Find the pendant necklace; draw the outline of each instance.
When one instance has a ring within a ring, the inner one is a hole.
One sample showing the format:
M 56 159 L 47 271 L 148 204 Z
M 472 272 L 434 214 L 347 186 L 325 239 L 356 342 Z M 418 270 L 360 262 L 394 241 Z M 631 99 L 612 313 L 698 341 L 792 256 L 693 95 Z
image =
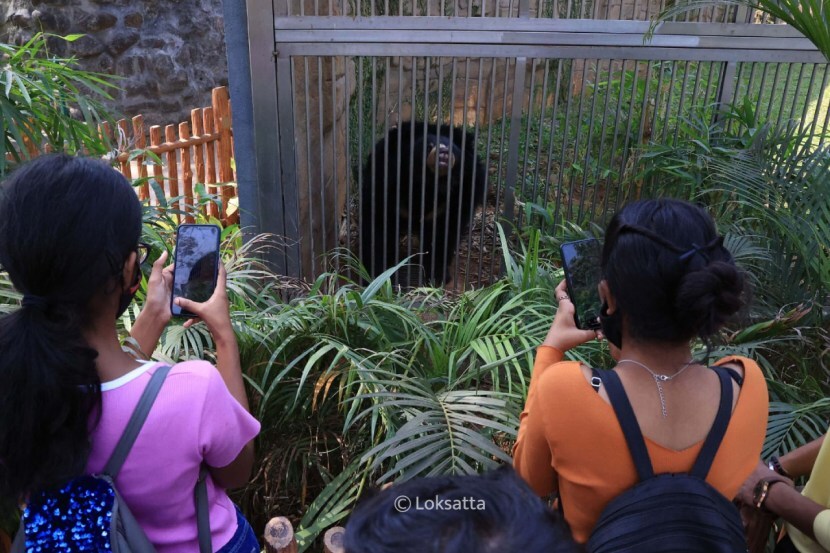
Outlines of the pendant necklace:
M 656 373 L 646 365 L 638 361 L 631 359 L 620 359 L 617 364 L 626 363 L 624 362 L 635 364 L 645 369 L 650 373 L 656 384 L 661 405 L 662 415 L 665 419 L 668 415 L 663 388 L 663 383 L 672 380 L 678 376 L 687 368 L 694 363 L 693 359 L 686 362 L 674 375 L 668 375 Z

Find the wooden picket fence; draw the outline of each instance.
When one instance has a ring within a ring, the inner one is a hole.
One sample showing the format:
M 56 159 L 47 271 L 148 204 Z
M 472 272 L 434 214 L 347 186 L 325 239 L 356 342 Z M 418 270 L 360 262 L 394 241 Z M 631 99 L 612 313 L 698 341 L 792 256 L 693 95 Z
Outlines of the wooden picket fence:
M 213 88 L 211 106 L 192 109 L 190 121 L 167 125 L 163 128 L 155 124 L 147 129 L 142 115 L 117 121 L 115 130 L 105 123 L 99 130 L 117 149 L 117 160 L 120 171 L 127 179 L 142 179 L 138 189 L 139 198 L 157 204 L 159 199 L 149 184 L 149 178 L 154 179 L 167 198 L 181 198 L 167 204 L 180 210 L 196 205 L 199 199 L 194 190 L 194 183 L 203 183 L 206 193 L 221 198 L 221 213 L 215 202 L 208 202 L 201 207 L 203 213 L 218 218 L 226 224 L 238 222 L 238 210 L 228 210 L 236 194 L 234 169 L 232 163 L 233 154 L 232 113 L 227 87 Z M 142 152 L 151 152 L 163 161 L 163 166 Z M 193 217 L 187 215 L 184 222 L 193 222 Z
M 292 524 L 286 517 L 279 516 L 271 519 L 266 525 L 264 534 L 265 550 L 266 553 L 297 553 L 298 547 Z M 325 532 L 323 540 L 323 553 L 344 553 L 344 528 L 340 527 L 332 527 Z

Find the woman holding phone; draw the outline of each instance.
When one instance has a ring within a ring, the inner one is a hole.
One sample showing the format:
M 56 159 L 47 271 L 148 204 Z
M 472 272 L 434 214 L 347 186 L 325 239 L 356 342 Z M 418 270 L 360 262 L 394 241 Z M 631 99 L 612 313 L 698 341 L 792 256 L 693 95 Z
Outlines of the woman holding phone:
M 601 261 L 602 279 L 599 284 L 602 335 L 617 348 L 615 371 L 633 410 L 655 473 L 684 473 L 690 471 L 714 422 L 721 395 L 721 379 L 706 363 L 692 357 L 692 340 L 710 338 L 742 305 L 743 277 L 718 235 L 712 219 L 702 208 L 683 201 L 665 199 L 634 202 L 617 213 L 607 227 Z M 513 456 L 515 469 L 541 497 L 557 492 L 576 541 L 586 542 L 606 505 L 638 482 L 637 472 L 604 384 L 596 381 L 591 367 L 563 359 L 566 351 L 596 337 L 593 331 L 579 330 L 574 323 L 574 308 L 563 282 L 555 291 L 559 307 L 547 337 L 538 350 Z M 755 361 L 732 355 L 715 363 L 732 371 L 732 415 L 706 481 L 730 501 L 756 465 L 764 439 L 768 402 L 765 380 Z
M 139 285 L 147 248 L 139 243 L 142 226 L 141 206 L 132 187 L 123 176 L 102 162 L 63 155 L 41 157 L 16 170 L 0 189 L 0 266 L 7 271 L 15 288 L 23 294 L 22 307 L 0 320 L 0 501 L 18 506 L 38 492 L 54 489 L 81 475 L 101 473 L 151 376 L 163 365 L 153 361 L 139 362 L 121 348 L 115 320 L 127 309 Z M 205 361 L 184 361 L 171 369 L 114 483 L 157 552 L 198 552 L 194 488 L 202 466 L 208 467 L 207 490 L 212 550 L 220 552 L 259 552 L 254 533 L 224 491 L 247 483 L 253 463 L 253 442 L 260 424 L 249 414 L 236 342 L 231 325 L 222 265 L 213 297 L 201 304 L 182 298 L 174 300 L 206 323 L 216 343 L 216 367 Z M 143 351 L 152 352 L 170 316 L 171 268 L 163 269 L 167 254 L 162 254 L 149 275 L 147 301 L 131 332 Z

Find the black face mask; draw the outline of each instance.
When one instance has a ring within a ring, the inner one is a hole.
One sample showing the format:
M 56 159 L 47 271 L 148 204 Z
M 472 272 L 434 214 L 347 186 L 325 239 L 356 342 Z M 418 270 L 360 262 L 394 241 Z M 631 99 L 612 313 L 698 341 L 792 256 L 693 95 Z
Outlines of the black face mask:
M 139 288 L 142 276 L 139 264 L 136 261 L 135 276 L 133 282 L 127 290 L 123 290 L 119 300 L 118 310 L 116 315 L 116 319 L 120 318 L 128 308 L 135 296 Z
M 604 337 L 612 344 L 620 350 L 622 347 L 622 316 L 620 310 L 616 310 L 614 314 L 608 315 L 608 302 L 603 302 L 600 312 L 599 320 Z

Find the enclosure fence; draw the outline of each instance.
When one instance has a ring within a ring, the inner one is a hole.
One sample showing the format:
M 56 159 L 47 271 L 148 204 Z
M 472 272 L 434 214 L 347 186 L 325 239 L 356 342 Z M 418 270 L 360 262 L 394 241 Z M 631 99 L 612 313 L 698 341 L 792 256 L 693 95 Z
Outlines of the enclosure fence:
M 681 21 L 663 23 L 647 43 L 648 20 L 662 5 L 650 1 L 448 0 L 399 1 L 247 0 L 259 202 L 252 207 L 260 228 L 288 238 L 289 245 L 274 260 L 281 273 L 312 279 L 324 271 L 343 269 L 327 252 L 338 247 L 349 248 L 373 275 L 409 257 L 414 269 L 400 272 L 396 282 L 406 285 L 432 283 L 471 286 L 487 283 L 500 270 L 501 246 L 496 222 L 509 230 L 529 223 L 548 225 L 603 223 L 622 202 L 642 194 L 635 167 L 639 149 L 646 144 L 675 144 L 696 120 L 708 125 L 721 117 L 718 109 L 744 97 L 757 119 L 780 123 L 796 118 L 806 130 L 828 131 L 828 64 L 811 43 L 788 26 L 770 23 L 749 9 L 719 8 L 689 13 Z M 442 133 L 456 144 L 463 167 L 445 175 L 422 168 L 430 150 L 422 144 L 424 135 Z M 463 129 L 462 139 L 431 124 Z M 476 193 L 453 197 L 453 185 Z M 484 192 L 474 186 L 483 172 Z M 448 267 L 446 275 L 425 265 Z

